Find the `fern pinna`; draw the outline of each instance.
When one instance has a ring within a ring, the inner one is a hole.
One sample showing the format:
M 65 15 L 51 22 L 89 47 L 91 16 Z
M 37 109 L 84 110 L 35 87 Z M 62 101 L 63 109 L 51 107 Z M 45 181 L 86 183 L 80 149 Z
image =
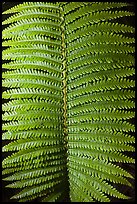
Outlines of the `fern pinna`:
M 129 151 L 134 152 L 134 133 L 135 129 L 131 119 L 134 118 L 134 99 L 135 95 L 134 90 L 134 50 L 134 27 L 122 22 L 122 19 L 127 19 L 134 15 L 129 9 L 132 5 L 126 3 L 90 2 L 25 2 L 7 10 L 2 14 L 13 14 L 4 21 L 2 25 L 11 24 L 4 29 L 2 34 L 3 40 L 3 47 L 6 47 L 3 52 L 3 66 L 4 70 L 2 74 L 3 80 L 2 85 L 7 90 L 3 92 L 4 103 L 2 107 L 4 112 L 3 116 L 3 140 L 8 140 L 11 142 L 2 147 L 4 152 L 12 153 L 3 160 L 3 175 L 7 176 L 3 179 L 9 182 L 7 187 L 21 189 L 12 199 L 16 199 L 21 202 L 32 201 L 53 202 L 66 201 L 66 198 L 72 202 L 109 202 L 113 196 L 119 199 L 129 199 L 129 195 L 124 195 L 116 186 L 127 186 L 132 187 L 130 180 L 133 176 L 118 164 L 123 163 L 134 163 L 134 159 L 124 153 Z

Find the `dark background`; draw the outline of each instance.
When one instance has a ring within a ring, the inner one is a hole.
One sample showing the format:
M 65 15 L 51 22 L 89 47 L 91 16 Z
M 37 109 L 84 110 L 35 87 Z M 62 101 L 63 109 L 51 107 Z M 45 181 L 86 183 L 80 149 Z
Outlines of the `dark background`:
M 124 200 L 115 198 L 111 198 L 111 202 L 135 202 L 135 180 L 131 179 L 130 180 L 130 181 L 133 186 L 133 188 L 131 188 L 127 186 L 119 185 L 114 185 L 119 191 L 128 196 L 132 197 L 132 199 L 128 200 Z M 15 200 L 10 200 L 10 196 L 11 197 L 19 191 L 17 189 L 13 189 L 5 188 L 5 186 L 9 183 L 7 182 L 6 182 L 1 179 L 1 181 L 2 181 L 0 186 L 2 186 L 1 191 L 2 189 L 2 196 L 0 200 L 0 201 L 5 202 L 15 202 Z M 119 164 L 121 163 L 117 164 L 120 166 L 129 172 L 129 173 L 135 177 L 135 165 L 133 164 Z M 24 2 L 3 2 L 5 1 L 1 2 L 2 10 L 2 12 L 14 6 Z M 122 23 L 124 23 L 131 26 L 135 26 L 135 17 L 126 17 L 122 19 Z M 131 2 L 132 6 L 129 6 L 128 10 L 135 12 L 135 2 Z M 10 14 L 8 15 L 2 15 L 2 21 L 6 19 L 7 17 L 11 16 Z M 10 154 L 11 153 L 3 153 L 1 158 L 2 158 L 3 161 L 3 157 L 4 158 Z M 2 26 L 2 27 L 1 31 L 2 30 L 7 26 Z M 5 145 L 6 141 L 4 141 L 2 145 L 2 146 Z M 132 153 L 131 156 L 134 157 L 136 156 Z M 126 155 L 131 153 L 125 153 Z M 135 121 L 133 120 L 132 122 L 134 123 Z M 37 202 L 37 200 L 33 201 L 36 202 Z M 124 0 L 123 2 L 125 2 Z

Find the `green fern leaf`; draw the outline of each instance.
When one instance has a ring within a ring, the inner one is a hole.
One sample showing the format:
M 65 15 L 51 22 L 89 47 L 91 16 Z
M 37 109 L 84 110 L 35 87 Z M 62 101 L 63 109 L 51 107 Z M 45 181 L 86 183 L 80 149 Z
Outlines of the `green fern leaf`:
M 5 187 L 16 189 L 17 193 L 10 198 L 22 202 L 34 201 L 47 202 L 110 202 L 112 197 L 119 199 L 129 200 L 130 196 L 125 194 L 116 187 L 123 186 L 134 189 L 131 179 L 135 176 L 127 170 L 125 164 L 134 164 L 135 140 L 134 134 L 135 130 L 134 122 L 135 112 L 135 82 L 134 78 L 135 70 L 134 44 L 135 40 L 134 35 L 135 29 L 128 19 L 134 19 L 132 4 L 116 2 L 24 2 L 3 12 L 9 16 L 2 21 L 4 28 L 2 34 L 4 49 L 2 53 L 3 64 L 2 81 L 3 91 L 2 95 L 3 101 L 2 108 L 3 112 L 2 117 L 3 123 L 2 128 L 3 132 L 2 136 L 3 142 L 2 151 L 7 154 L 2 163 Z

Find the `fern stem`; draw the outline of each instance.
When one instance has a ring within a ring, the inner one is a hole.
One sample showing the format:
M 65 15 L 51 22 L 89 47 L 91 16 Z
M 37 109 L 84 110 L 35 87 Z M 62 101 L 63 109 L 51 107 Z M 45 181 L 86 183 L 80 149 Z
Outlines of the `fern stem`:
M 66 55 L 66 51 L 65 34 L 65 27 L 64 12 L 59 12 L 61 13 L 62 25 L 61 24 L 62 38 L 62 65 L 63 73 L 62 71 L 63 79 L 63 99 L 64 103 L 63 107 L 64 113 L 63 111 L 64 125 L 64 130 L 63 128 L 64 136 L 64 144 L 66 159 L 66 168 L 68 169 L 67 163 L 68 153 L 67 148 L 68 150 L 67 137 L 68 133 L 67 128 L 67 104 L 66 106 L 67 102 L 67 70 Z M 66 169 L 67 174 L 66 176 L 66 180 L 68 191 L 69 192 L 70 192 L 68 171 Z M 69 194 L 67 194 L 67 196 L 66 200 L 69 200 L 70 202 Z M 63 9 L 64 8 L 60 7 L 61 11 L 63 11 Z

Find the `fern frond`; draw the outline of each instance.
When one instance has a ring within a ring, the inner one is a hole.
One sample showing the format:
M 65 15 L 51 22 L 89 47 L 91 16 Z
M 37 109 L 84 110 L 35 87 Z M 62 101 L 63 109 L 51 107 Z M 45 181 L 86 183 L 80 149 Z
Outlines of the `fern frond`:
M 8 130 L 15 131 L 22 130 L 26 129 L 24 130 L 29 130 L 35 128 L 54 128 L 52 129 L 57 128 L 62 126 L 60 125 L 58 125 L 58 121 L 55 120 L 53 125 L 52 120 L 45 119 L 47 120 L 43 121 L 43 119 L 35 119 L 33 120 L 23 120 L 16 122 L 18 121 L 13 122 L 9 122 L 5 124 L 3 124 L 3 130 Z
M 89 182 L 86 183 L 86 181 L 89 181 L 90 176 L 86 175 L 82 172 L 79 170 L 76 171 L 71 168 L 70 172 L 75 172 L 72 174 L 77 175 L 77 177 L 81 179 L 84 183 L 84 187 L 89 186 L 95 187 L 95 189 L 98 189 L 98 192 L 104 192 L 108 194 L 112 195 L 119 198 L 127 199 L 127 196 L 125 196 L 121 193 L 120 193 L 106 182 L 105 181 L 101 181 L 97 178 L 93 177 L 92 178 L 91 182 L 87 183 Z
M 27 120 L 34 119 L 40 119 L 40 118 L 44 120 L 44 119 L 48 118 L 46 119 L 52 120 L 50 119 L 56 120 L 60 120 L 62 119 L 62 115 L 59 111 L 59 113 L 54 111 L 55 112 L 51 111 L 41 111 L 35 110 L 37 111 L 32 110 L 34 111 L 28 111 L 28 113 L 24 113 L 24 111 L 12 112 L 10 112 L 3 114 L 3 120 L 25 120 L 29 119 Z
M 59 21 L 60 19 L 60 17 L 58 13 L 52 14 L 54 13 L 46 12 L 45 13 L 45 9 L 41 8 L 42 9 L 36 8 L 29 8 L 31 9 L 23 10 L 20 12 L 16 14 L 15 14 L 4 21 L 3 21 L 2 25 L 8 24 L 18 21 L 26 19 L 35 17 L 36 19 L 36 17 L 43 18 L 47 18 L 54 21 Z
M 80 28 L 80 29 L 84 27 L 86 25 L 91 25 L 95 23 L 98 23 L 104 21 L 111 20 L 117 18 L 119 18 L 125 16 L 129 16 L 134 15 L 134 13 L 127 11 L 114 11 L 116 12 L 108 11 L 96 11 L 98 12 L 91 14 L 93 15 L 88 15 L 84 18 L 81 18 L 79 19 L 75 22 L 71 24 L 69 24 L 66 26 L 68 31 L 67 35 L 68 34 L 72 32 L 75 32 L 75 30 Z
M 81 105 L 87 103 L 85 104 L 92 102 L 105 101 L 109 101 L 111 100 L 112 102 L 116 100 L 119 101 L 122 99 L 128 99 L 135 98 L 135 91 L 124 90 L 120 91 L 122 90 L 113 90 L 113 94 L 111 91 L 106 91 L 102 93 L 103 92 L 93 93 L 92 95 L 90 94 L 85 95 L 87 96 L 83 96 L 75 98 L 72 100 L 68 101 L 68 106 L 69 110 L 70 108 L 78 106 L 79 104 Z
M 43 61 L 47 61 L 47 63 L 50 63 L 54 65 L 55 66 L 57 65 L 58 66 L 60 65 L 61 67 L 61 60 L 54 58 L 51 57 L 46 54 L 42 54 L 38 52 L 34 51 L 32 51 L 34 52 L 29 54 L 29 55 L 25 53 L 23 53 L 23 54 L 19 52 L 17 53 L 4 54 L 3 56 L 3 60 L 11 60 L 9 59 L 13 60 L 17 59 L 18 60 L 22 60 L 26 58 L 30 60 L 31 61 L 35 61 L 33 60 L 35 57 L 35 60 L 41 61 L 45 60 Z
M 42 199 L 42 202 L 56 202 L 57 201 L 58 202 L 60 198 L 64 192 L 65 191 L 60 192 L 62 191 L 54 191 L 54 192 L 50 194 L 51 195 L 47 197 Z M 64 197 L 64 196 L 63 195 L 63 197 Z
M 109 152 L 110 153 L 106 152 L 104 153 L 103 151 L 91 150 L 93 151 L 89 150 L 84 149 L 86 148 L 81 148 L 81 152 L 79 149 L 75 148 L 71 149 L 68 150 L 69 155 L 74 156 L 87 158 L 100 160 L 104 160 L 106 162 L 110 161 L 111 162 L 116 162 L 131 163 L 135 163 L 135 160 L 132 158 L 126 156 L 120 153 L 112 152 L 113 153 Z
M 46 150 L 44 147 L 36 149 L 30 149 L 22 150 L 18 152 L 13 154 L 9 157 L 8 157 L 4 160 L 3 161 L 3 166 L 6 167 L 10 167 L 15 165 L 16 166 L 23 162 L 24 161 L 39 157 L 40 155 L 44 155 L 43 156 L 47 154 L 55 153 L 60 152 L 64 150 L 63 145 L 58 144 L 60 145 L 48 146 L 47 145 Z M 16 163 L 20 162 L 19 163 L 19 164 Z
M 90 103 L 89 105 L 85 104 L 80 106 L 73 107 L 73 109 L 72 110 L 68 109 L 68 116 L 71 117 L 69 116 L 85 113 L 87 113 L 91 111 L 104 111 L 105 109 L 114 110 L 117 108 L 120 109 L 128 109 L 135 108 L 135 106 L 134 102 L 129 100 L 125 100 L 121 99 L 120 101 L 118 100 L 114 100 L 113 102 L 108 100 L 109 101 L 100 101 L 92 102 L 92 107 Z
M 47 170 L 47 174 L 48 172 L 52 173 L 55 165 L 57 165 L 57 167 L 59 167 L 59 163 L 64 163 L 65 157 L 62 153 L 64 153 L 64 151 L 61 151 L 61 152 L 50 154 L 46 154 L 44 157 L 44 159 L 42 155 L 38 156 L 40 157 L 33 158 L 33 160 L 27 160 L 22 163 L 19 163 L 18 165 L 14 163 L 10 164 L 10 166 L 14 166 L 14 168 L 12 167 L 8 167 L 8 169 L 4 169 L 2 172 L 3 175 L 13 173 L 15 173 L 15 175 L 19 175 L 26 176 L 26 172 L 28 176 L 27 178 L 29 178 L 29 174 L 33 179 L 33 175 L 35 178 L 36 176 L 37 175 L 32 173 L 34 169 L 37 170 L 36 169 L 40 170 L 40 171 L 36 171 L 37 174 L 37 172 L 41 172 L 42 168 L 45 167 Z M 14 176 L 14 174 L 12 178 L 12 176 L 7 176 L 9 177 L 4 178 L 4 180 L 14 180 Z M 17 178 L 15 178 L 15 180 L 20 180 L 21 178 L 17 176 Z M 49 168 L 51 164 L 52 165 L 54 166 L 52 168 Z M 60 168 L 58 168 L 58 171 L 60 171 Z M 20 173 L 23 171 L 23 174 Z M 38 160 L 39 162 L 39 163 L 37 162 Z M 62 167 L 65 168 L 65 166 Z M 25 170 L 25 175 L 24 173 Z M 29 173 L 30 171 L 30 175 Z M 25 178 L 26 180 L 26 177 Z
M 59 50 L 61 47 L 61 42 L 59 40 L 47 39 L 49 38 L 41 35 L 34 35 L 36 36 L 30 35 L 32 36 L 20 36 L 20 38 L 17 37 L 17 39 L 11 40 L 7 40 L 3 42 L 2 41 L 2 46 L 6 46 L 19 47 L 27 47 L 28 43 L 30 45 L 34 45 L 36 46 L 37 44 L 42 45 L 48 45 L 50 47 L 55 47 L 56 49 L 56 46 Z
M 80 148 L 100 150 L 104 149 L 104 151 L 109 151 L 109 152 L 113 151 L 111 152 L 116 151 L 135 151 L 135 148 L 126 144 L 125 145 L 119 144 L 114 144 L 111 142 L 107 142 L 105 143 L 101 142 L 97 142 L 97 143 L 92 141 L 92 143 L 91 141 L 89 145 L 89 141 L 83 141 L 81 145 L 79 142 L 79 140 L 74 142 L 75 141 L 71 141 L 71 139 L 68 144 L 69 148 L 77 148 L 82 149 Z
M 60 31 L 60 24 L 56 23 L 57 22 L 53 23 L 49 21 L 49 22 L 45 20 L 45 21 L 41 19 L 33 18 L 31 19 L 27 19 L 18 21 L 18 23 L 14 23 L 16 24 L 10 26 L 4 30 L 3 29 L 3 34 L 2 32 L 3 36 L 9 35 L 8 34 L 10 33 L 11 34 L 15 32 L 15 34 L 18 30 L 18 33 L 22 31 L 22 27 L 23 25 L 23 29 L 26 30 L 30 28 L 34 28 L 34 26 L 41 26 L 51 30 L 52 31 Z
M 79 124 L 75 124 L 71 123 L 69 125 L 68 132 L 82 131 L 82 130 L 86 132 L 86 130 L 88 131 L 92 130 L 96 130 L 99 129 L 108 131 L 108 132 L 112 130 L 115 131 L 119 131 L 119 130 L 127 132 L 131 131 L 135 132 L 135 128 L 134 125 L 131 124 L 125 121 L 123 122 L 119 120 L 120 121 L 106 121 L 102 120 L 104 121 L 92 121 L 89 123 L 84 123 L 80 122 Z
M 69 158 L 71 162 L 78 163 L 84 165 L 88 167 L 90 167 L 99 171 L 102 172 L 106 173 L 110 175 L 124 176 L 126 177 L 133 178 L 131 174 L 130 174 L 126 171 L 120 167 L 114 164 L 105 162 L 100 160 L 98 161 L 93 159 L 92 161 L 92 163 L 90 158 L 83 157 L 81 158 L 82 157 L 77 157 L 73 155 L 74 156 L 70 156 Z M 107 177 L 106 178 L 107 180 Z
M 63 176 L 64 176 L 64 174 L 60 172 L 61 173 L 56 173 L 52 175 L 47 176 L 49 175 L 45 176 L 47 177 L 42 176 L 38 178 L 28 179 L 27 179 L 22 182 L 18 181 L 11 184 L 7 185 L 7 187 L 12 188 L 10 187 L 15 188 L 23 188 L 29 186 L 31 186 L 46 182 L 46 181 L 50 181 L 50 180 L 59 178 Z
M 72 42 L 68 47 L 68 53 L 72 52 L 72 51 L 77 49 L 79 48 L 83 48 L 87 45 L 92 45 L 94 49 L 94 45 L 103 44 L 105 43 L 105 45 L 107 44 L 111 45 L 109 44 L 121 45 L 133 43 L 135 43 L 135 39 L 134 38 L 126 37 L 123 36 L 119 34 L 109 33 L 101 33 L 100 31 L 100 33 L 87 36 L 82 36 L 84 37 L 77 39 L 79 40 L 78 42 L 76 41 Z
M 112 197 L 120 199 L 129 199 L 129 197 L 116 189 L 118 184 L 133 187 L 129 179 L 135 178 L 131 173 L 126 170 L 124 164 L 135 163 L 135 159 L 127 155 L 135 151 L 135 136 L 134 138 L 135 127 L 133 121 L 135 114 L 134 110 L 135 106 L 135 82 L 134 78 L 135 70 L 134 46 L 135 42 L 134 34 L 135 28 L 125 21 L 125 19 L 133 19 L 134 14 L 129 7 L 132 4 L 116 2 L 25 2 L 3 12 L 3 14 L 11 14 L 3 21 L 4 29 L 2 33 L 3 43 L 1 45 L 5 47 L 1 58 L 5 61 L 3 65 L 2 82 L 4 89 L 2 96 L 4 100 L 2 107 L 4 112 L 2 116 L 3 124 L 2 128 L 4 144 L 1 151 L 10 153 L 2 162 L 4 181 L 8 183 L 7 188 L 21 189 L 18 193 L 10 198 L 19 200 L 19 202 L 25 202 L 38 200 L 44 202 L 66 202 L 69 198 L 71 202 L 110 202 Z M 122 168 L 120 164 L 123 163 Z
M 89 50 L 89 47 L 85 48 L 81 48 L 76 50 L 71 53 L 70 52 L 70 56 L 68 56 L 68 62 L 72 61 L 73 63 L 73 60 L 77 60 L 82 57 L 86 55 L 93 54 L 91 55 L 103 54 L 111 52 L 116 53 L 128 53 L 126 52 L 132 53 L 134 52 L 134 48 L 130 47 L 132 46 L 116 45 L 110 45 L 106 46 L 108 45 L 98 44 L 100 45 L 94 45 L 96 46 L 96 50 L 93 45 L 91 50 L 90 48 Z
M 81 114 L 75 116 L 74 114 L 72 117 L 68 117 L 68 123 L 74 123 L 85 122 L 89 122 L 93 120 L 97 121 L 108 120 L 113 120 L 113 121 L 121 119 L 127 119 L 135 117 L 135 113 L 130 111 L 129 112 L 123 111 L 106 110 L 104 111 L 98 111 L 100 112 L 94 111 L 89 111 L 89 113 Z
M 23 69 L 17 69 L 9 71 L 3 72 L 2 75 L 3 78 L 8 79 L 16 78 L 16 75 L 19 80 L 19 78 L 24 79 L 37 79 L 41 80 L 50 81 L 50 83 L 56 83 L 56 85 L 61 86 L 62 81 L 61 74 L 54 73 L 50 71 L 49 71 L 45 73 L 44 70 L 30 69 L 25 69 L 21 68 Z
M 131 188 L 131 185 L 128 181 L 127 179 L 116 176 L 111 174 L 103 173 L 94 169 L 84 166 L 86 165 L 81 165 L 79 169 L 78 166 L 80 164 L 73 163 L 75 164 L 71 163 L 70 164 L 70 168 L 72 168 L 79 171 L 79 170 L 83 172 L 84 170 L 84 173 L 90 176 L 94 176 L 98 175 L 96 176 L 100 179 L 105 179 L 112 182 L 117 183 L 118 183 L 130 186 Z M 93 171 L 94 173 L 94 175 L 90 175 L 92 174 Z
M 60 138 L 63 133 L 61 129 L 52 129 L 52 131 L 48 130 L 50 129 L 45 128 L 44 129 L 34 130 L 36 129 L 32 130 L 20 131 L 13 132 L 15 131 L 11 131 L 3 133 L 3 140 L 7 140 L 12 139 L 10 140 L 17 139 L 33 138 L 56 138 L 58 135 Z
M 20 60 L 16 60 L 16 61 L 9 63 L 3 65 L 4 68 L 7 69 L 23 69 L 21 68 L 25 69 L 23 68 L 28 69 L 39 69 L 45 71 L 47 71 L 45 70 L 51 71 L 58 74 L 61 73 L 61 70 L 59 66 L 56 66 L 56 67 L 52 65 L 49 63 L 44 62 L 40 61 L 35 61 L 31 60 L 33 61 L 25 60 L 26 61 Z M 21 55 L 20 58 L 22 58 Z
M 21 199 L 27 196 L 33 195 L 37 193 L 39 193 L 47 189 L 53 188 L 55 186 L 60 183 L 61 183 L 61 180 L 56 180 L 58 181 L 53 180 L 52 182 L 46 182 L 46 183 L 39 186 L 35 186 L 28 188 L 26 188 L 23 190 L 18 194 L 12 197 L 11 199 Z
M 37 98 L 35 97 L 46 98 L 52 98 L 58 100 L 56 101 L 61 101 L 62 99 L 60 95 L 59 94 L 55 95 L 54 96 L 50 90 L 50 92 L 46 90 L 46 91 L 43 89 L 26 88 L 25 88 L 17 88 L 19 89 L 14 89 L 3 92 L 3 98 L 7 99 L 10 98 L 14 99 L 15 97 L 16 99 L 23 98 L 29 98 L 33 97 Z
M 114 62 L 109 63 L 105 62 L 101 63 L 95 63 L 91 65 L 93 66 L 89 65 L 85 66 L 80 68 L 80 69 L 73 70 L 69 73 L 68 82 L 68 83 L 72 80 L 76 78 L 77 78 L 78 75 L 80 79 L 82 75 L 83 76 L 87 74 L 91 74 L 95 76 L 94 77 L 98 79 L 98 76 L 101 71 L 102 76 L 103 75 L 108 75 L 110 77 L 109 72 L 111 69 L 112 75 L 114 78 L 115 76 L 113 74 L 115 73 L 115 69 L 116 70 L 121 73 L 122 71 L 122 73 L 126 72 L 127 68 L 128 70 L 128 72 L 127 73 L 131 71 L 134 64 L 134 62 L 130 61 L 128 62 L 124 61 L 120 63 L 112 63 Z M 96 71 L 96 77 L 95 75 L 94 71 L 95 73 Z M 90 75 L 91 79 L 93 77 Z M 106 72 L 103 72 L 104 71 Z M 104 74 L 105 73 L 107 74 Z M 100 76 L 101 78 L 101 75 Z
M 104 202 L 109 202 L 110 200 L 108 197 L 101 192 L 94 187 L 96 186 L 89 185 L 89 182 L 85 183 L 87 181 L 83 181 L 77 174 L 75 175 L 70 172 L 72 172 L 72 168 L 69 173 L 69 178 L 71 183 L 71 180 L 75 182 L 78 186 L 83 186 L 82 190 L 85 192 L 86 192 L 87 195 L 91 197 L 91 201 L 92 199 L 96 199 L 97 201 Z
M 90 35 L 98 34 L 100 35 L 102 33 L 115 33 L 113 34 L 122 33 L 120 32 L 125 33 L 134 33 L 135 31 L 134 27 L 128 26 L 123 24 L 113 23 L 105 21 L 104 22 L 100 22 L 96 24 L 93 27 L 92 25 L 92 30 L 90 26 L 86 25 L 85 26 L 82 30 L 75 30 L 75 36 L 74 33 L 69 33 L 69 38 L 67 42 L 68 45 L 71 41 L 73 44 L 73 41 L 78 41 L 78 39 L 83 37 L 84 36 L 86 37 Z
M 60 165 L 56 166 L 43 168 L 32 169 L 34 168 L 28 170 L 28 169 L 28 167 L 26 167 L 27 170 L 23 170 L 18 172 L 16 172 L 13 174 L 11 175 L 13 176 L 6 177 L 4 180 L 12 181 L 26 179 L 35 178 L 43 175 L 44 176 L 48 176 L 49 173 L 56 173 L 57 171 L 57 174 L 60 170 L 65 171 L 65 165 Z
M 72 181 L 70 176 L 71 187 L 70 194 L 71 199 L 75 201 L 73 202 L 77 202 L 77 200 L 81 200 L 83 202 L 88 202 L 89 199 L 91 202 L 95 202 L 92 197 L 88 195 L 84 190 L 83 192 L 83 189 L 81 185 L 79 186 L 75 183 L 74 183 L 73 179 Z M 80 193 L 82 190 L 83 193 L 82 194 Z
M 15 32 L 11 33 L 3 34 L 3 39 L 7 39 L 11 38 L 15 39 L 18 38 L 20 39 L 22 35 L 27 35 L 25 36 L 31 37 L 33 34 L 34 36 L 39 34 L 40 35 L 45 36 L 46 33 L 46 37 L 58 38 L 57 39 L 57 40 L 61 40 L 61 33 L 59 32 L 52 31 L 45 26 L 41 27 L 41 26 L 38 27 L 37 25 L 36 27 L 25 30 L 23 30 L 20 32 Z
M 58 139 L 49 139 L 45 138 L 45 139 L 40 138 L 38 139 L 37 137 L 36 141 L 34 138 L 33 143 L 31 139 L 24 139 L 26 140 L 21 139 L 17 141 L 12 142 L 9 144 L 3 147 L 3 151 L 12 151 L 24 149 L 24 150 L 30 148 L 35 148 L 44 146 L 61 144 L 62 142 L 61 140 L 63 139 L 59 137 L 56 138 Z
M 131 76 L 133 75 L 135 70 L 133 69 L 135 68 L 124 68 L 124 67 L 120 69 L 114 68 L 116 69 L 111 69 L 111 68 L 107 70 L 107 66 L 106 65 L 106 70 L 102 70 L 98 70 L 94 72 L 94 71 L 88 69 L 89 73 L 87 73 L 85 69 L 84 73 L 81 71 L 83 70 L 78 70 L 71 75 L 68 82 L 68 88 L 71 89 L 78 86 L 85 85 L 87 81 L 88 83 L 95 82 L 96 80 L 109 79 L 107 80 L 113 79 L 111 80 L 116 79 L 122 77 Z M 79 78 L 75 83 L 75 79 L 78 73 L 80 73 L 81 72 L 82 74 L 80 74 Z M 95 66 L 97 67 L 97 65 Z M 98 68 L 99 69 L 99 66 Z
M 3 55 L 8 55 L 9 52 L 16 54 L 17 53 L 23 54 L 24 52 L 24 54 L 28 52 L 30 53 L 30 54 L 35 52 L 36 51 L 37 51 L 42 54 L 43 53 L 44 53 L 50 56 L 53 55 L 56 57 L 59 56 L 61 56 L 61 52 L 57 51 L 59 50 L 55 51 L 57 50 L 48 49 L 47 46 L 43 46 L 38 44 L 33 46 L 32 46 L 25 48 L 27 47 L 23 48 L 25 47 L 21 48 L 23 47 L 17 48 L 9 48 L 3 51 Z
M 82 140 L 80 141 L 95 142 L 102 142 L 103 145 L 105 142 L 118 144 L 135 143 L 135 138 L 131 136 L 124 134 L 120 133 L 116 133 L 112 132 L 109 133 L 97 131 L 93 132 L 95 131 L 91 132 L 89 132 L 83 133 L 85 132 L 77 133 L 69 133 L 69 140 L 71 141 L 75 141 L 73 142 L 77 141 Z
M 37 8 L 41 7 L 39 8 L 45 8 L 43 9 L 47 10 L 45 9 L 50 10 L 53 12 L 55 8 L 55 10 L 59 10 L 60 8 L 54 4 L 53 4 L 49 2 L 43 3 L 45 2 L 25 2 L 22 4 L 20 4 L 9 9 L 3 12 L 3 14 L 8 14 L 18 12 L 23 11 L 27 9 L 33 8 Z
M 25 198 L 19 199 L 19 202 L 24 202 L 31 201 L 37 199 L 37 197 L 42 197 L 44 195 L 48 195 L 43 192 L 41 193 L 36 193 L 35 195 L 27 196 L 23 197 Z
M 89 85 L 86 86 L 76 87 L 70 91 L 68 93 L 68 99 L 77 98 L 75 97 L 81 96 L 85 94 L 93 93 L 96 92 L 112 90 L 116 89 L 133 87 L 135 86 L 135 82 L 134 80 L 118 79 L 120 80 L 116 79 L 113 79 L 113 81 L 111 80 L 101 80 L 96 82 L 92 82 L 90 83 L 89 81 Z
M 57 91 L 61 92 L 62 90 L 61 84 L 59 88 L 59 86 L 57 86 L 57 84 L 53 82 L 51 84 L 48 80 L 48 83 L 47 80 L 32 80 L 28 79 L 28 78 L 24 80 L 25 79 L 21 79 L 13 78 L 11 79 L 7 79 L 2 81 L 3 86 L 5 87 L 9 87 L 14 88 L 14 87 L 25 88 L 37 88 L 41 89 L 45 88 L 48 91 L 56 92 Z
M 130 61 L 133 65 L 134 63 L 134 58 L 131 54 L 127 55 L 126 55 L 123 53 L 106 53 L 105 56 L 105 60 L 104 58 L 104 54 L 102 53 L 98 55 L 90 55 L 90 54 L 85 57 L 81 57 L 81 58 L 72 62 L 69 62 L 68 64 L 69 68 L 68 66 L 69 71 L 75 70 L 91 64 L 98 63 L 98 62 L 100 63 L 105 62 L 107 63 L 116 62 L 118 63 L 124 61 Z M 127 58 L 124 57 L 126 56 Z
M 75 3 L 76 2 L 70 2 L 69 4 L 65 4 L 63 8 L 63 15 L 64 13 L 67 17 L 67 13 L 68 15 L 71 11 L 72 14 L 76 9 L 78 9 L 86 4 L 88 4 L 88 2 L 81 2 L 83 3 L 79 2 Z
M 61 113 L 61 104 L 57 103 L 57 101 L 54 101 L 50 99 L 51 100 L 46 99 L 44 100 L 37 98 L 33 98 L 35 99 L 23 99 L 13 100 L 7 103 L 4 103 L 3 106 L 3 110 L 6 111 L 17 111 L 21 109 L 26 110 L 24 111 L 31 110 L 47 110 L 60 111 Z
M 88 4 L 83 7 L 81 2 L 81 7 L 73 13 L 71 13 L 67 15 L 66 16 L 66 24 L 68 24 L 72 22 L 73 22 L 81 17 L 83 17 L 94 13 L 95 12 L 99 11 L 108 10 L 116 7 L 117 8 L 121 7 L 128 6 L 127 4 L 123 3 L 116 3 L 100 2 L 89 4 L 87 2 L 83 2 Z M 67 6 L 66 7 L 67 9 Z M 68 14 L 68 11 L 67 12 Z

